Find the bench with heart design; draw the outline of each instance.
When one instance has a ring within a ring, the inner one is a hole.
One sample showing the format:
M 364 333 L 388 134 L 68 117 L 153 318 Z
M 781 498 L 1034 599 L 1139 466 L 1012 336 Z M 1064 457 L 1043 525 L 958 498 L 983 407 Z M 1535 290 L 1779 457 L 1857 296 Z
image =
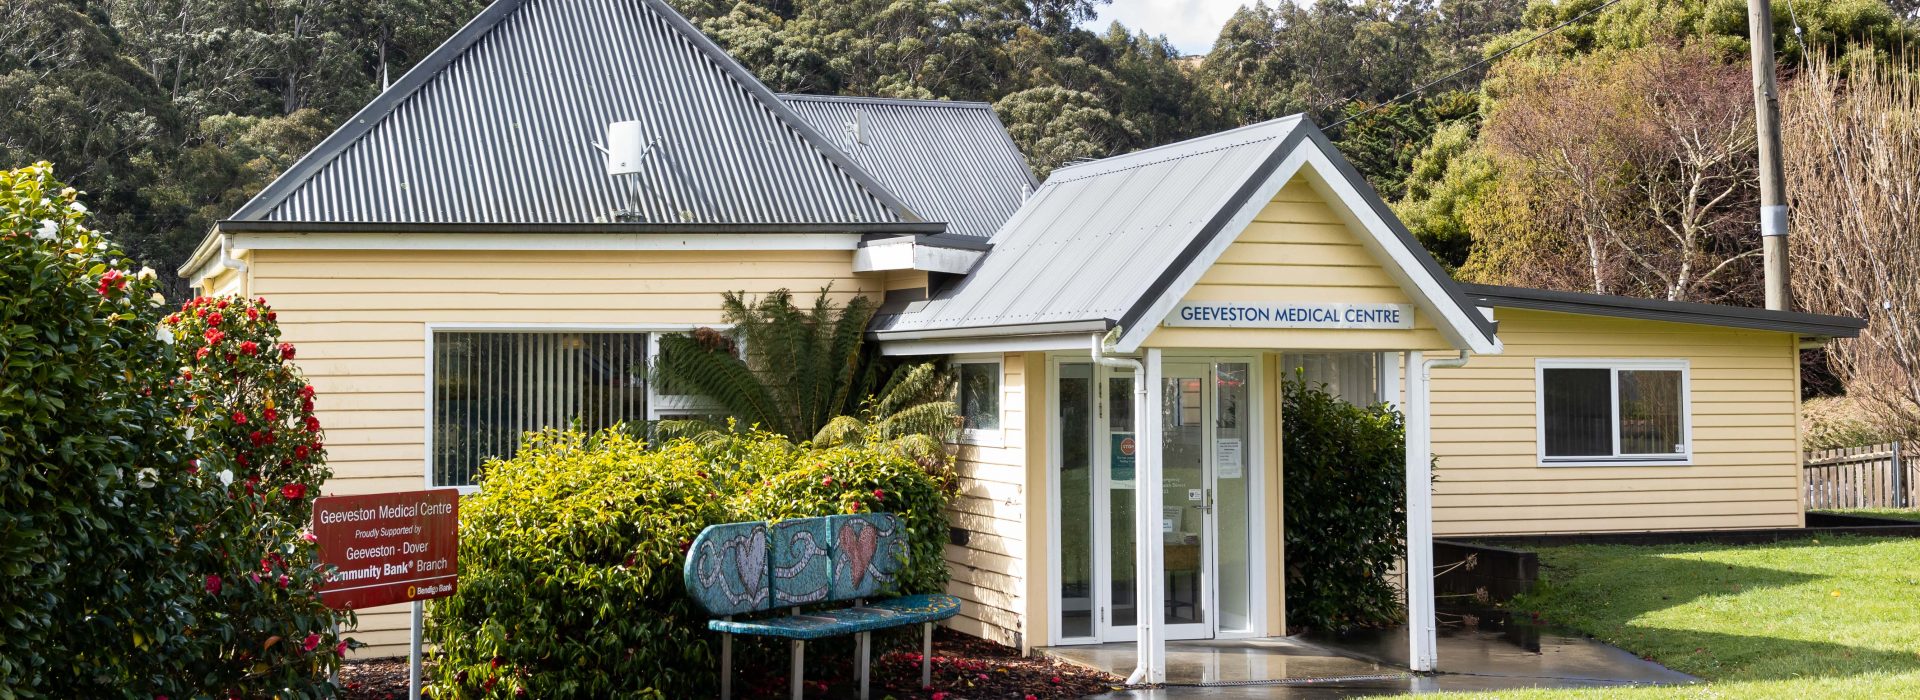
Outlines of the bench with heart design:
M 931 623 L 954 616 L 959 610 L 959 598 L 943 594 L 897 596 L 895 581 L 908 560 L 908 533 L 899 518 L 890 512 L 726 524 L 707 527 L 691 544 L 683 574 L 688 594 L 712 616 L 709 628 L 722 633 L 721 668 L 722 698 L 730 697 L 732 634 L 786 638 L 792 643 L 790 687 L 793 698 L 801 698 L 805 641 L 850 634 L 857 635 L 860 698 L 867 698 L 872 631 L 918 624 L 922 626 L 922 687 L 930 685 Z M 849 607 L 802 608 L 849 602 Z

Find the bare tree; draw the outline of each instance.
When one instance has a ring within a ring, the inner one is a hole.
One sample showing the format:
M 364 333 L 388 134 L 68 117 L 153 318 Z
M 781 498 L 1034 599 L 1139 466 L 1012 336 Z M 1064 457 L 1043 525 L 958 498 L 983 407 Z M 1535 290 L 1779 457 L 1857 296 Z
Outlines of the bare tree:
M 1556 287 L 1679 300 L 1747 302 L 1757 288 L 1750 273 L 1760 252 L 1751 202 L 1755 196 L 1752 107 L 1743 70 L 1719 62 L 1706 47 L 1652 46 L 1623 52 L 1599 54 L 1552 66 L 1519 64 L 1496 75 L 1498 98 L 1486 124 L 1486 145 L 1501 171 L 1515 209 L 1499 220 L 1535 248 L 1482 272 Z M 1542 257 L 1555 254 L 1579 258 L 1551 264 Z M 1550 279 L 1537 279 L 1541 270 L 1560 270 Z
M 1859 338 L 1839 340 L 1829 347 L 1828 360 L 1852 396 L 1865 400 L 1884 432 L 1908 439 L 1920 437 L 1920 76 L 1905 60 L 1891 68 L 1867 59 L 1841 68 L 1822 59 L 1816 57 L 1783 95 L 1783 149 L 1792 214 L 1793 291 L 1797 302 L 1806 310 L 1866 318 L 1869 324 Z

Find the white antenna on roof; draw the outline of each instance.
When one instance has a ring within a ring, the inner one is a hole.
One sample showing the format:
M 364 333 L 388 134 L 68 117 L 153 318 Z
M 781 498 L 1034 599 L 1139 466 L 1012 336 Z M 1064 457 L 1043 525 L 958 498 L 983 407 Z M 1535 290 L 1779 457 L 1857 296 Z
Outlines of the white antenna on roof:
M 625 175 L 639 175 L 643 170 L 643 163 L 658 143 L 657 139 L 646 139 L 640 120 L 612 122 L 607 128 L 606 143 L 594 142 L 594 146 L 606 156 L 606 167 L 609 176 L 618 179 Z M 636 187 L 630 190 L 631 198 L 628 207 L 614 213 L 616 221 L 641 221 L 642 217 L 637 200 L 639 193 Z

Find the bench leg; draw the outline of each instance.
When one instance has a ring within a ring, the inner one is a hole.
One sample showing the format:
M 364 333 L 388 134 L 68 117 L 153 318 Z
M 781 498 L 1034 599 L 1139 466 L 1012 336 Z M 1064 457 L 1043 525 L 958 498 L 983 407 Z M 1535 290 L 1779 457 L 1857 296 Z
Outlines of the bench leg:
M 721 671 L 720 684 L 720 697 L 724 700 L 731 700 L 731 674 L 732 652 L 732 634 L 723 632 L 720 656 Z
M 921 684 L 922 689 L 927 689 L 931 687 L 931 659 L 933 623 L 923 623 L 922 663 Z
M 804 642 L 796 639 L 791 642 L 791 659 L 790 692 L 792 700 L 802 700 L 803 694 Z
M 869 694 L 870 659 L 870 632 L 862 632 L 857 634 L 857 671 L 859 678 L 859 700 L 868 700 Z

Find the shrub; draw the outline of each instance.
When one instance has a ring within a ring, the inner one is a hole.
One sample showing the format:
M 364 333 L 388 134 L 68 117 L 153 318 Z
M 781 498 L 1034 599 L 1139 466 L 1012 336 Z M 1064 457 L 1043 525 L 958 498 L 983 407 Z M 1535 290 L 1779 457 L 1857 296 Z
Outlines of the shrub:
M 195 623 L 186 605 L 204 594 L 201 576 L 175 563 L 194 546 L 190 536 L 210 498 L 188 471 L 172 375 L 174 354 L 157 332 L 160 315 L 151 274 L 128 275 L 126 262 L 101 233 L 87 229 L 78 193 L 56 182 L 47 164 L 0 172 L 0 330 L 0 630 L 0 697 L 149 697 L 183 687 L 177 661 L 199 653 L 199 641 L 185 634 Z
M 329 476 L 319 421 L 314 415 L 314 391 L 294 365 L 295 347 L 281 341 L 275 312 L 261 299 L 200 297 L 165 319 L 183 364 L 178 377 L 186 399 L 182 421 L 192 438 L 197 470 L 207 487 L 220 496 L 203 518 L 195 562 L 198 570 L 222 585 L 197 600 L 198 634 L 219 640 L 205 648 L 192 675 L 203 688 L 215 688 L 249 697 L 331 695 L 325 676 L 343 658 L 347 643 L 337 637 L 337 625 L 351 625 L 353 616 L 327 608 L 317 597 L 325 575 L 316 565 L 316 546 L 305 533 L 320 486 Z
M 593 433 L 552 430 L 528 435 L 512 459 L 489 463 L 479 492 L 462 500 L 460 595 L 430 602 L 429 634 L 444 654 L 432 670 L 435 697 L 712 697 L 717 679 L 717 638 L 706 630 L 706 615 L 685 594 L 681 574 L 686 550 L 704 526 L 726 522 L 884 510 L 901 514 L 915 538 L 906 586 L 909 592 L 935 591 L 946 582 L 943 563 L 945 486 L 912 462 L 883 447 L 845 446 L 816 451 L 767 433 L 738 433 L 705 440 L 677 439 L 652 448 L 620 427 Z
M 1405 552 L 1405 428 L 1401 415 L 1384 404 L 1358 407 L 1302 380 L 1284 383 L 1282 416 L 1287 614 L 1291 623 L 1317 630 L 1342 631 L 1358 627 L 1379 627 L 1399 622 L 1402 612 L 1388 576 Z

